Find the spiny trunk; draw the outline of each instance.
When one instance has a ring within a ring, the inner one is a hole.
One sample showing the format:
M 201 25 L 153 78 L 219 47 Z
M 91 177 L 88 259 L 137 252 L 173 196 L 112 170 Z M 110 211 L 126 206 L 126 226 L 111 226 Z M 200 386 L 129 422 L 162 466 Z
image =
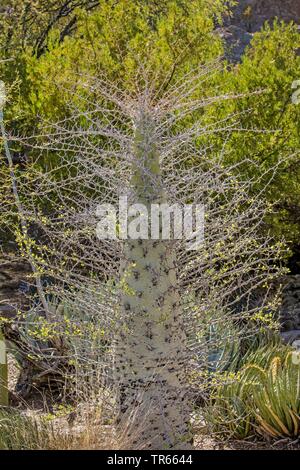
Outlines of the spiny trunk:
M 124 262 L 122 266 L 122 304 L 124 319 L 122 330 L 119 334 L 116 349 L 116 371 L 120 389 L 121 421 L 131 412 L 132 423 L 125 436 L 134 448 L 169 449 L 186 449 L 191 447 L 191 438 L 189 430 L 189 408 L 186 393 L 185 371 L 187 359 L 186 336 L 183 328 L 179 294 L 177 290 L 176 259 L 172 240 L 143 240 L 124 241 Z M 161 183 L 159 159 L 155 144 L 155 127 L 153 121 L 148 113 L 143 113 L 136 123 L 136 128 L 132 185 L 134 203 L 142 203 L 150 210 L 150 203 L 163 203 L 165 198 Z

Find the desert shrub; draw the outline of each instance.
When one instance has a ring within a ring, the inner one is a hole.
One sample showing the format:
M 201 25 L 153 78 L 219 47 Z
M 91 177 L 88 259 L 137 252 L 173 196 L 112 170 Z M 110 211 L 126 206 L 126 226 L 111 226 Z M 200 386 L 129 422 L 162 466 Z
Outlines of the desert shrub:
M 89 283 L 72 290 L 64 290 L 56 286 L 49 286 L 46 292 L 46 298 L 49 311 L 46 316 L 39 301 L 32 303 L 32 307 L 27 311 L 20 313 L 13 323 L 18 326 L 13 330 L 11 325 L 8 321 L 5 326 L 7 336 L 12 339 L 10 349 L 22 370 L 17 386 L 17 391 L 26 397 L 24 387 L 28 389 L 29 394 L 33 388 L 50 388 L 52 392 L 59 391 L 62 398 L 82 398 L 87 399 L 87 395 L 95 397 L 99 392 L 100 388 L 107 384 L 107 365 L 111 357 L 110 346 L 113 327 L 109 322 L 107 316 L 101 315 L 101 309 L 108 291 L 112 289 L 109 283 L 101 288 L 101 283 L 96 290 L 93 284 Z

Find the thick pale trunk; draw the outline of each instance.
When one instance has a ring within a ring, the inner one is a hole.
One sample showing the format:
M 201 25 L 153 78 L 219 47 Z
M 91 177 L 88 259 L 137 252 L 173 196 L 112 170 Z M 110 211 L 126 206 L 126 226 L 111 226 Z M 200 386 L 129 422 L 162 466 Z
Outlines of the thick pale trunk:
M 116 349 L 116 369 L 120 390 L 121 411 L 120 420 L 128 418 L 130 411 L 132 423 L 127 430 L 126 436 L 133 448 L 170 449 L 186 449 L 191 447 L 191 438 L 189 430 L 189 409 L 187 400 L 185 375 L 187 360 L 186 338 L 183 326 L 177 282 L 175 255 L 172 241 L 168 240 L 127 240 L 124 244 L 124 263 L 122 267 L 122 287 L 123 291 L 122 302 L 124 321 L 122 329 L 119 334 Z M 162 203 L 165 199 L 160 180 L 159 158 L 155 146 L 154 126 L 149 114 L 142 114 L 136 125 L 136 141 L 134 155 L 132 186 L 134 203 L 143 203 L 150 211 L 150 203 Z

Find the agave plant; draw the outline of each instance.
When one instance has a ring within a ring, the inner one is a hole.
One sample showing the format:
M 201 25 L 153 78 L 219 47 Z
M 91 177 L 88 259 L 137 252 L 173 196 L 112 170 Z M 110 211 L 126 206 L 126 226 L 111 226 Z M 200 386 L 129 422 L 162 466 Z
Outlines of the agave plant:
M 215 389 L 211 396 L 210 402 L 208 406 L 204 411 L 204 417 L 210 429 L 215 433 L 222 437 L 240 439 L 244 439 L 254 433 L 254 417 L 253 410 L 249 403 L 253 388 L 259 384 L 260 375 L 265 372 L 258 366 L 252 365 L 236 373 L 231 372 L 221 375 L 216 375 L 213 381 L 215 385 Z
M 205 419 L 210 427 L 221 435 L 241 439 L 245 438 L 252 434 L 259 433 L 260 436 L 274 438 L 299 436 L 300 412 L 300 365 L 292 363 L 293 353 L 289 348 L 277 345 L 272 346 L 260 348 L 256 351 L 248 354 L 241 369 L 238 373 L 216 378 L 216 386 L 209 405 L 205 412 Z
M 274 357 L 271 362 L 269 368 L 265 371 L 263 383 L 254 389 L 253 397 L 253 401 L 255 408 L 255 416 L 258 423 L 257 429 L 260 434 L 264 435 L 266 434 L 274 438 L 281 437 L 298 437 L 300 433 L 300 368 L 298 364 L 294 364 L 292 359 L 293 355 L 290 351 L 286 356 L 284 363 L 279 356 Z

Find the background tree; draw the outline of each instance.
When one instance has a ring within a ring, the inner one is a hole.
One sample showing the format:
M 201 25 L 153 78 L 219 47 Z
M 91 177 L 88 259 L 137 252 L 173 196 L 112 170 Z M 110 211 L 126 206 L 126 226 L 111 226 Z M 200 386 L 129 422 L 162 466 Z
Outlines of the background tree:
M 12 55 L 4 55 L 10 61 L 2 63 L 1 77 L 11 84 L 12 106 L 8 107 L 6 115 L 11 127 L 19 131 L 32 132 L 37 124 L 36 113 L 49 119 L 66 113 L 66 106 L 82 73 L 96 76 L 103 71 L 113 80 L 120 81 L 129 89 L 139 62 L 147 58 L 149 68 L 159 68 L 161 75 L 157 80 L 163 82 L 165 88 L 171 85 L 173 80 L 198 64 L 206 64 L 223 53 L 222 41 L 215 31 L 215 24 L 228 14 L 228 3 L 197 0 L 190 2 L 171 1 L 166 5 L 144 2 L 106 2 L 90 10 L 86 4 L 76 10 L 76 26 L 64 41 L 60 40 L 61 28 L 60 23 L 53 22 L 42 55 L 36 54 L 36 47 L 33 42 L 27 42 Z M 258 178 L 257 191 L 259 191 L 259 174 L 280 160 L 285 162 L 268 191 L 271 202 L 278 201 L 277 212 L 268 220 L 279 239 L 283 234 L 295 247 L 298 239 L 298 181 L 297 164 L 299 107 L 291 103 L 292 83 L 299 77 L 299 58 L 297 54 L 300 39 L 295 26 L 276 22 L 256 34 L 241 64 L 234 66 L 227 63 L 212 80 L 201 84 L 203 95 L 213 95 L 213 87 L 221 93 L 236 92 L 252 92 L 258 89 L 265 90 L 261 96 L 253 95 L 235 102 L 218 105 L 207 116 L 208 121 L 221 119 L 229 113 L 233 114 L 242 112 L 244 132 L 233 132 L 228 138 L 230 162 L 243 160 L 245 154 L 252 155 L 257 163 L 249 168 L 238 167 L 248 176 Z M 22 165 L 29 157 L 27 150 L 16 147 L 13 153 L 14 160 Z M 56 17 L 59 11 L 59 1 L 49 9 L 48 15 Z M 68 2 L 68 8 L 63 6 L 71 16 L 76 2 Z M 42 6 L 35 11 L 44 10 Z
M 215 119 L 215 114 L 221 119 L 229 113 L 240 113 L 243 132 L 239 131 L 228 134 L 228 147 L 229 163 L 243 161 L 246 154 L 250 157 L 253 163 L 239 166 L 239 172 L 246 178 L 250 178 L 257 181 L 253 189 L 258 192 L 269 176 L 266 171 L 281 162 L 279 170 L 268 188 L 268 198 L 272 203 L 276 203 L 272 216 L 268 218 L 268 222 L 279 239 L 283 236 L 292 246 L 299 245 L 299 139 L 300 106 L 292 102 L 292 84 L 300 77 L 300 59 L 299 54 L 300 40 L 296 25 L 282 23 L 275 21 L 273 25 L 266 24 L 263 30 L 255 34 L 251 43 L 242 59 L 241 64 L 229 67 L 222 75 L 221 89 L 225 92 L 245 93 L 245 97 L 235 101 L 218 104 L 208 119 Z M 263 92 L 259 95 L 250 93 L 259 89 Z M 223 141 L 219 138 L 219 145 L 223 146 Z

